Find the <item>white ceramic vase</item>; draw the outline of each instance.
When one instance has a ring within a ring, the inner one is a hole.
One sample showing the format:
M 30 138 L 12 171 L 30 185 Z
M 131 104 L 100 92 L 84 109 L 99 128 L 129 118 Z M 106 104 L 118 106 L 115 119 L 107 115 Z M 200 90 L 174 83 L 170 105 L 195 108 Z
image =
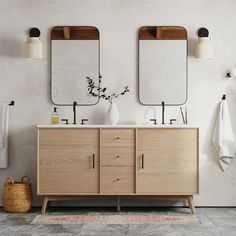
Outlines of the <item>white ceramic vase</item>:
M 111 125 L 116 125 L 118 123 L 120 115 L 119 117 L 119 111 L 116 104 L 115 103 L 111 103 L 108 110 L 107 115 L 107 123 Z

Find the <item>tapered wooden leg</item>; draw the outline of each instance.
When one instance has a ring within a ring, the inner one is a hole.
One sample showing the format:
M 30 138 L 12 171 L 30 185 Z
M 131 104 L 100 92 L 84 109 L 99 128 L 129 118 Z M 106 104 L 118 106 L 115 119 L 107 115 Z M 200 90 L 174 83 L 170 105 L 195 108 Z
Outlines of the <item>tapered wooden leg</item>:
M 120 196 L 117 196 L 117 211 L 120 211 L 121 210 L 120 205 Z
M 42 213 L 44 214 L 46 212 L 48 201 L 48 197 L 46 197 L 48 196 L 44 197 L 44 199 L 42 207 Z
M 196 213 L 195 208 L 193 201 L 193 196 L 188 196 L 188 203 L 191 210 L 194 215 Z

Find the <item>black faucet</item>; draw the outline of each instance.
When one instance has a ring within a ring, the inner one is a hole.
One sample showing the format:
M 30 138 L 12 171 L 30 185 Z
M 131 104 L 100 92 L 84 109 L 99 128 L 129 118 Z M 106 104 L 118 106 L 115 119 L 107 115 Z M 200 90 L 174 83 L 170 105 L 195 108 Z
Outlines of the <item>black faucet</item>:
M 174 122 L 178 120 L 174 119 L 170 119 L 170 120 L 169 124 L 172 125 L 173 123 Z
M 151 119 L 149 120 L 154 122 L 155 123 L 152 123 L 156 125 L 157 123 L 157 119 Z
M 79 124 L 84 125 L 86 123 L 83 123 L 89 120 L 87 119 L 81 119 L 81 123 Z
M 73 124 L 77 124 L 76 119 L 76 106 L 78 105 L 76 101 L 73 101 L 73 108 L 74 120 Z
M 66 123 L 64 124 L 69 124 L 69 120 L 67 119 L 62 119 L 60 120 Z
M 165 102 L 163 101 L 161 102 L 162 110 L 162 124 L 165 124 L 165 120 L 164 116 L 165 110 Z

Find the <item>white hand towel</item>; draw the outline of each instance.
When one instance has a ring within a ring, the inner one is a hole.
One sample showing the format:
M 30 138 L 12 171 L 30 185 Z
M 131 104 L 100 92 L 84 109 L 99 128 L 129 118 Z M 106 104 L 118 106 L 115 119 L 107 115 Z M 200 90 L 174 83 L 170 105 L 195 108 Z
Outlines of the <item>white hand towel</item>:
M 8 122 L 9 112 L 9 108 L 8 104 L 0 104 L 0 168 L 7 168 L 8 164 Z
M 229 112 L 228 105 L 226 100 L 222 100 L 220 106 L 220 110 L 218 116 L 216 125 L 213 136 L 213 142 L 217 151 L 218 155 L 219 162 L 222 169 L 224 171 L 228 168 L 230 164 L 232 159 L 235 157 L 235 150 L 234 137 L 233 135 L 231 122 Z

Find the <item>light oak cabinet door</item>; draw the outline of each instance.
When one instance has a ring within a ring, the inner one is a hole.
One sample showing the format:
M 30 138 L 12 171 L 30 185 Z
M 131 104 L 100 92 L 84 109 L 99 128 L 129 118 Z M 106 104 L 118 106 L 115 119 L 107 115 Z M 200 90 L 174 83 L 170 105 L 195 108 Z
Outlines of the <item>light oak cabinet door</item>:
M 95 194 L 99 193 L 99 129 L 79 129 L 75 128 L 71 129 L 56 129 L 58 128 L 49 129 L 43 128 L 45 129 L 39 129 L 38 138 L 38 193 L 48 195 L 62 195 Z
M 169 195 L 173 194 L 186 195 L 196 193 L 198 192 L 198 129 L 173 129 L 166 128 L 168 129 L 137 129 L 137 194 L 150 194 Z

